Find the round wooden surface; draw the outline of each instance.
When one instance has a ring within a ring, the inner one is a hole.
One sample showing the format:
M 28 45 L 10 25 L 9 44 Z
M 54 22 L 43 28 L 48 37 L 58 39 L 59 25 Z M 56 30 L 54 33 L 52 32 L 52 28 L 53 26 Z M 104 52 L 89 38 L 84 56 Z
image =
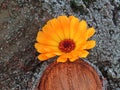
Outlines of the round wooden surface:
M 71 62 L 60 63 L 54 62 L 48 66 L 48 67 L 43 74 L 43 76 L 41 78 L 38 88 L 38 90 L 102 90 L 102 85 L 101 80 L 100 80 L 98 75 L 94 69 L 89 64 L 84 61 L 80 60 L 78 60 L 76 61 L 71 63 Z

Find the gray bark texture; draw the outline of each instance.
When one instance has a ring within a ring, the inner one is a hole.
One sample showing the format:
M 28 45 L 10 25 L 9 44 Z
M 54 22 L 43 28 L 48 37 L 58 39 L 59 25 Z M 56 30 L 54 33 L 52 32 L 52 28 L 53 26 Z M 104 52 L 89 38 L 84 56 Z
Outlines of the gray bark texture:
M 36 51 L 34 47 L 34 43 L 36 42 L 36 36 L 38 31 L 44 26 L 46 22 L 52 18 L 56 17 L 60 15 L 73 15 L 79 18 L 80 19 L 84 19 L 88 22 L 89 26 L 94 26 L 96 30 L 96 34 L 91 38 L 94 39 L 98 42 L 97 43 L 96 47 L 90 51 L 90 54 L 86 59 L 92 63 L 97 66 L 107 80 L 108 82 L 108 87 L 107 85 L 108 90 L 120 90 L 120 0 L 0 0 L 0 90 L 33 90 L 38 83 L 41 76 L 46 67 L 52 60 L 52 59 L 44 62 L 40 62 L 37 58 L 38 53 Z

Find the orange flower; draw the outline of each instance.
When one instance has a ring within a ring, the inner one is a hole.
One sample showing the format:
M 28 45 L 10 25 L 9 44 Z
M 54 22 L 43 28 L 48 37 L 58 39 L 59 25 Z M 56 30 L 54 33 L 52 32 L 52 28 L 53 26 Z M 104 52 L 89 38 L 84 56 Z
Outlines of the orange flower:
M 79 58 L 84 58 L 90 53 L 86 50 L 93 48 L 96 44 L 97 43 L 93 40 L 88 40 L 95 32 L 94 27 L 88 28 L 86 21 L 82 20 L 81 21 L 77 18 L 73 16 L 68 16 L 70 17 L 64 16 L 60 16 L 58 17 L 48 21 L 46 25 L 42 28 L 42 31 L 39 31 L 36 40 L 37 38 L 37 43 L 35 43 L 35 47 L 39 53 L 41 53 L 38 57 L 39 60 L 42 61 L 46 60 L 55 56 L 59 56 L 57 60 L 57 62 L 66 62 L 68 59 L 71 63 L 72 62 Z

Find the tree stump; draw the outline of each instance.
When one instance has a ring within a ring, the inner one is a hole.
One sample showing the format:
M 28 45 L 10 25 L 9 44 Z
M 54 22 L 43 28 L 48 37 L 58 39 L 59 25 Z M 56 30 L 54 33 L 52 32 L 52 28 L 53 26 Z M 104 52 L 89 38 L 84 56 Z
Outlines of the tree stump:
M 81 60 L 77 60 L 74 62 L 69 62 L 69 61 L 64 63 L 60 63 L 56 62 L 56 61 L 49 65 L 46 69 L 41 78 L 38 88 L 38 90 L 102 90 L 102 83 L 98 74 L 96 71 L 91 65 L 84 61 L 80 59 Z

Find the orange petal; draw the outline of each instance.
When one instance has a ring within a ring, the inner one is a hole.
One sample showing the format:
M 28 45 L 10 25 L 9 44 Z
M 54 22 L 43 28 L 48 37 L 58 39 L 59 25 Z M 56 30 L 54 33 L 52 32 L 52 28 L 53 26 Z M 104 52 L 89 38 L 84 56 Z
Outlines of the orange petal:
M 76 46 L 75 50 L 83 50 L 83 48 L 86 42 L 84 39 L 80 39 L 80 40 L 76 42 Z
M 68 59 L 63 57 L 63 56 L 59 56 L 61 57 L 58 57 L 57 62 L 66 62 L 67 60 Z
M 41 53 L 45 53 L 47 51 L 45 49 L 41 48 L 40 44 L 39 43 L 35 43 L 35 45 L 34 45 L 38 52 Z
M 57 48 L 59 47 L 50 46 L 44 45 L 37 43 L 35 43 L 35 47 L 39 53 L 52 53 L 56 55 L 61 55 L 65 53 L 63 52 L 62 52 Z
M 66 62 L 68 57 L 66 56 L 68 55 L 65 54 L 61 55 L 59 58 L 58 56 L 57 62 Z
M 46 56 L 47 55 L 41 54 L 38 56 L 38 58 L 40 61 L 44 61 L 50 58 Z
M 93 28 L 89 28 L 84 35 L 85 39 L 86 40 L 92 36 L 94 35 L 95 31 L 96 30 L 92 27 Z
M 94 40 L 90 40 L 89 42 L 88 40 L 84 46 L 84 49 L 90 49 L 94 47 L 95 47 L 96 43 L 96 41 Z
M 69 16 L 69 20 L 71 23 L 71 20 L 75 17 L 73 16 Z
M 79 30 L 80 30 L 84 33 L 86 30 L 88 26 L 86 21 L 84 20 L 82 20 L 79 24 L 79 28 L 78 26 Z
M 58 20 L 59 19 L 52 19 L 50 23 L 47 24 L 51 25 L 51 29 L 54 30 L 50 33 L 54 32 L 52 33 L 55 33 L 62 41 L 65 37 L 61 24 Z
M 49 36 L 54 40 L 58 42 L 61 40 L 60 38 L 56 33 L 56 31 L 55 33 L 51 25 L 52 24 L 46 24 L 48 25 L 45 25 L 42 29 L 44 33 L 48 36 Z M 56 27 L 58 28 L 57 25 Z
M 79 22 L 79 19 L 73 16 L 71 16 L 69 17 L 70 23 L 70 38 L 73 39 L 76 33 Z
M 69 58 L 70 62 L 72 62 L 76 61 L 79 57 L 77 56 L 75 57 Z
M 58 46 L 58 42 L 57 42 L 48 36 L 46 35 L 41 31 L 39 31 L 36 39 L 37 39 L 38 42 L 44 44 L 49 45 Z
M 60 16 L 56 19 L 60 22 L 60 25 L 63 31 L 65 38 L 63 39 L 68 39 L 69 37 L 70 32 L 69 29 L 69 20 L 67 16 Z
M 43 53 L 52 52 L 59 52 L 61 51 L 57 48 L 59 47 L 54 46 L 41 44 L 39 43 L 35 43 L 35 47 L 39 53 Z
M 79 52 L 79 56 L 80 58 L 84 58 L 88 56 L 89 52 L 85 50 L 83 50 Z
M 46 53 L 48 54 L 40 54 L 38 57 L 38 58 L 40 61 L 44 61 L 57 55 L 50 53 Z
M 80 40 L 80 38 L 83 38 L 83 36 L 86 31 L 88 26 L 87 25 L 86 21 L 84 20 L 83 20 L 79 23 L 77 31 L 75 35 L 74 39 L 76 42 Z

